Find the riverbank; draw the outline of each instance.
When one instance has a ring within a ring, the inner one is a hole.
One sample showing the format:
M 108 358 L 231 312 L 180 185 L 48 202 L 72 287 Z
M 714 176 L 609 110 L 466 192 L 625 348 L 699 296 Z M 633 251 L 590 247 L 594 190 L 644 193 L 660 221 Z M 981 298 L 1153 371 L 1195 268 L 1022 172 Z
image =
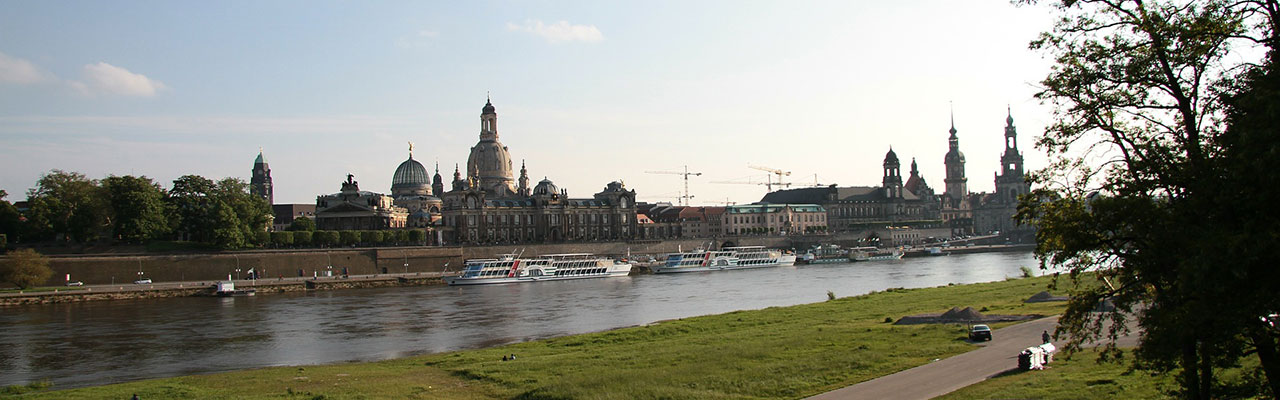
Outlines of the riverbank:
M 12 290 L 0 292 L 0 307 L 37 304 L 49 304 L 94 301 L 186 297 L 216 297 L 214 282 L 189 281 L 141 285 L 134 284 L 85 286 L 55 290 L 18 291 Z M 286 278 L 258 280 L 236 280 L 237 289 L 255 289 L 255 295 L 323 290 L 444 285 L 442 273 L 411 273 L 400 274 L 313 278 Z
M 1049 278 L 1040 277 L 979 284 L 887 291 L 817 303 L 688 318 L 602 332 L 554 338 L 476 350 L 436 354 L 376 362 L 294 367 L 282 367 L 152 380 L 36 394 L 31 398 L 127 398 L 136 392 L 142 398 L 345 398 L 353 397 L 440 398 L 798 398 L 864 381 L 974 349 L 966 340 L 963 325 L 929 325 L 897 326 L 884 322 L 905 316 L 967 306 L 998 314 L 1054 314 L 1060 312 L 1064 303 L 1022 303 L 1026 298 L 1046 288 Z M 516 354 L 516 361 L 502 361 L 502 356 Z

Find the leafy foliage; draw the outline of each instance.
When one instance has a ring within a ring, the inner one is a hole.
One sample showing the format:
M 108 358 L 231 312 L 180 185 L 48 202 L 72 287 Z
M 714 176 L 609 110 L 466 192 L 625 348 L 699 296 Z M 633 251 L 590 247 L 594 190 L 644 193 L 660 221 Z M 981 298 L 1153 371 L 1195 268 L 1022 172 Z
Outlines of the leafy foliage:
M 62 171 L 56 169 L 38 179 L 37 187 L 27 191 L 30 208 L 27 213 L 29 230 L 36 238 L 51 239 L 58 237 L 84 243 L 96 239 L 101 229 L 106 226 L 107 208 L 96 182 L 79 173 Z
M 146 177 L 127 176 L 111 176 L 100 181 L 107 200 L 110 224 L 115 237 L 126 242 L 137 243 L 163 237 L 169 233 L 172 227 L 166 217 L 172 211 L 172 206 L 165 201 L 166 193 L 158 184 Z
M 1215 370 L 1235 367 L 1241 357 L 1256 355 L 1266 373 L 1271 396 L 1280 397 L 1280 359 L 1276 359 L 1275 337 L 1280 335 L 1271 318 L 1280 308 L 1273 293 L 1280 276 L 1270 264 L 1278 221 L 1260 219 L 1278 199 L 1275 183 L 1280 152 L 1276 152 L 1276 82 L 1272 79 L 1280 4 L 1275 1 L 1147 1 L 1083 0 L 1062 2 L 1058 7 L 1063 18 L 1030 46 L 1050 53 L 1056 62 L 1037 97 L 1055 106 L 1055 120 L 1036 144 L 1054 159 L 1050 166 L 1030 176 L 1037 190 L 1022 199 L 1017 218 L 1037 225 L 1037 252 L 1043 267 L 1060 267 L 1078 279 L 1084 271 L 1096 270 L 1102 285 L 1076 291 L 1058 330 L 1069 335 L 1068 350 L 1079 350 L 1084 342 L 1123 334 L 1123 321 L 1135 314 L 1144 331 L 1137 355 L 1138 366 L 1177 372 L 1184 397 L 1214 398 Z M 1260 44 L 1268 51 L 1264 60 L 1247 62 L 1249 55 L 1233 49 Z M 1114 303 L 1117 311 L 1101 314 L 1092 312 L 1104 298 Z M 1113 346 L 1103 350 L 1103 360 L 1120 355 Z
M 316 226 L 314 220 L 303 216 L 294 219 L 290 224 L 287 230 L 292 231 L 307 231 L 312 232 L 316 230 Z
M 22 289 L 26 289 L 44 283 L 49 280 L 53 272 L 50 268 L 48 258 L 32 249 L 19 249 L 7 253 L 7 260 L 0 264 L 0 280 L 11 283 Z

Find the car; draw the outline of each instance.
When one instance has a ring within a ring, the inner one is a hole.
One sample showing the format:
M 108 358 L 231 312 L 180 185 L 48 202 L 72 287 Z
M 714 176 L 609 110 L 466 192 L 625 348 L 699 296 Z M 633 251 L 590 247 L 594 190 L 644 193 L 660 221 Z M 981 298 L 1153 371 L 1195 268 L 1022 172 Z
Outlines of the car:
M 66 284 L 66 286 L 83 286 L 83 282 L 79 281 L 67 281 Z
M 974 341 L 984 340 L 989 341 L 993 339 L 992 335 L 991 330 L 988 325 L 979 324 L 971 326 L 969 330 L 968 335 L 969 340 Z
M 149 278 L 145 278 L 134 281 L 134 284 L 151 284 L 153 283 L 151 279 Z

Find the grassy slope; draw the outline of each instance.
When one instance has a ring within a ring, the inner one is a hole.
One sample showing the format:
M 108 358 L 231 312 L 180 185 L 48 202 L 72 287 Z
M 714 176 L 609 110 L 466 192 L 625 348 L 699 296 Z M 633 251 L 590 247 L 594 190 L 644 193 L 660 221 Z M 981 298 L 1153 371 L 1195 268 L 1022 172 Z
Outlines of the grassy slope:
M 991 314 L 1057 314 L 1063 303 L 1024 304 L 1020 301 L 1045 288 L 1048 278 L 1033 278 L 981 284 L 883 292 L 813 304 L 689 318 L 644 326 L 474 350 L 368 363 L 274 368 L 154 380 L 36 394 L 32 398 L 127 398 L 136 392 L 143 398 L 448 398 L 466 399 L 473 398 L 795 398 L 820 393 L 974 349 L 964 341 L 963 325 L 892 326 L 882 320 L 926 312 L 941 312 L 953 306 L 988 307 Z M 517 361 L 502 362 L 502 354 L 517 353 Z

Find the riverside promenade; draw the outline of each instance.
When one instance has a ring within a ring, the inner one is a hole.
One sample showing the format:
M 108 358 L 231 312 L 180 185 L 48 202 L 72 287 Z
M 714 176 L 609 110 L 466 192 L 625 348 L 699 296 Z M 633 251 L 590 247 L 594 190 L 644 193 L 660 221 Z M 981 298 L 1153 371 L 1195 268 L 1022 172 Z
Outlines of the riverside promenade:
M 811 397 L 808 399 L 817 400 L 883 399 L 890 398 L 904 400 L 921 399 L 931 399 L 980 382 L 1017 368 L 1017 354 L 1025 348 L 1041 344 L 1041 334 L 1045 331 L 1053 332 L 1056 328 L 1058 317 L 1054 316 L 1014 325 L 993 331 L 993 341 L 977 344 L 982 348 L 962 354 Z M 1138 336 L 1130 334 L 1121 338 L 1116 344 L 1122 347 L 1132 347 L 1137 345 Z

